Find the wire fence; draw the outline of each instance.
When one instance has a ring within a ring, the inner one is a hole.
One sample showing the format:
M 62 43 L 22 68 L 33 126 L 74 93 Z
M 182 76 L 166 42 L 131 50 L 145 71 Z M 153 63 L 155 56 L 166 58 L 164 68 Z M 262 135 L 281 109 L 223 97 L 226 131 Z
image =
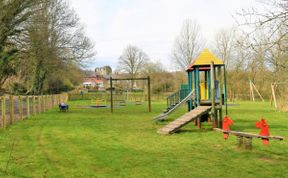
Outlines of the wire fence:
M 59 105 L 59 103 L 68 101 L 68 94 L 58 94 L 56 95 L 52 95 L 30 96 L 16 96 L 10 95 L 2 96 L 0 100 L 1 100 L 0 104 L 1 128 L 5 128 L 9 125 L 11 125 L 16 122 L 20 120 L 24 120 L 24 119 L 29 117 L 32 115 L 36 115 L 40 113 L 44 112 L 54 107 Z

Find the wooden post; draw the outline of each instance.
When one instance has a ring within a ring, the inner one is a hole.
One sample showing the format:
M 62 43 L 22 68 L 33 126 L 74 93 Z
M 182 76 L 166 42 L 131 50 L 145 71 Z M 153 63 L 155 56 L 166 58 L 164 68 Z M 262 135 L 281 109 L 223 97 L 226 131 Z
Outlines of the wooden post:
M 1 100 L 2 110 L 2 128 L 4 128 L 5 130 L 6 126 L 6 100 L 5 96 L 2 96 Z
M 14 124 L 14 99 L 13 95 L 11 95 L 9 96 L 10 104 L 10 123 L 11 125 Z
M 27 109 L 26 107 L 26 113 L 27 117 L 30 117 L 30 97 L 28 96 L 26 96 L 26 105 Z
M 58 104 L 60 103 L 60 97 L 58 93 L 56 96 L 57 105 Z
M 245 148 L 245 149 L 250 150 L 252 150 L 252 138 L 250 137 L 245 137 L 245 146 L 244 144 Z
M 151 103 L 151 86 L 150 81 L 150 77 L 149 75 L 147 79 L 148 81 L 148 108 L 149 112 L 152 112 Z
M 111 108 L 111 113 L 113 113 L 113 92 L 112 88 L 113 84 L 112 77 L 110 77 L 110 100 L 111 104 L 110 102 Z
M 52 98 L 51 96 L 52 102 L 51 100 L 52 104 L 52 109 L 55 105 L 55 95 L 52 94 Z
M 46 99 L 46 95 L 42 95 L 43 101 L 43 111 L 45 112 L 47 108 L 46 107 L 46 103 L 47 103 Z
M 197 125 L 200 130 L 201 128 L 201 118 L 199 116 L 197 119 Z
M 216 128 L 217 126 L 216 114 L 215 105 L 215 97 L 216 93 L 215 88 L 215 77 L 214 62 L 211 62 L 211 67 L 210 65 L 211 71 L 211 100 L 212 106 L 211 115 L 213 122 L 213 127 Z
M 43 97 L 43 111 L 45 112 L 47 108 L 46 107 L 46 103 L 47 103 L 46 99 L 46 95 L 41 96 Z
M 252 85 L 259 96 L 261 98 L 262 102 L 265 102 L 264 99 L 256 87 L 252 81 Z
M 275 88 L 273 87 L 276 85 L 271 84 L 272 94 L 274 102 L 274 105 L 277 110 L 277 104 L 275 92 Z
M 254 92 L 252 84 L 252 81 L 250 79 L 250 91 L 251 95 L 250 99 L 252 97 L 253 102 L 255 102 Z
M 36 103 L 35 96 L 33 94 L 32 99 L 33 113 L 33 115 L 36 115 Z
M 39 95 L 37 96 L 38 104 L 37 102 L 38 109 L 38 113 L 41 113 L 41 99 Z
M 237 136 L 237 147 L 240 148 L 242 147 L 243 143 L 243 137 L 241 136 Z
M 45 99 L 45 104 L 46 112 L 49 108 L 49 99 L 48 95 L 44 95 L 46 96 Z
M 18 96 L 18 104 L 19 114 L 20 120 L 23 120 L 23 107 L 22 96 Z
M 56 99 L 56 95 L 54 93 L 53 98 L 53 107 L 57 105 Z
M 41 95 L 41 112 L 44 112 L 44 102 L 43 95 Z M 39 95 L 39 97 L 40 97 L 40 96 Z
M 49 109 L 53 108 L 52 99 L 52 95 L 49 95 Z

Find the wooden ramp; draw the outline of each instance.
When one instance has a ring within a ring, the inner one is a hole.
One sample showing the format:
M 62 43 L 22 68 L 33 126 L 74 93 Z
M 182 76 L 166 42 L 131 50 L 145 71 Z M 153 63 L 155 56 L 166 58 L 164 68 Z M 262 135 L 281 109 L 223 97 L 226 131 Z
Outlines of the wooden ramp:
M 174 121 L 170 123 L 164 127 L 158 130 L 157 132 L 160 134 L 172 134 L 178 130 L 185 125 L 197 118 L 205 114 L 211 110 L 211 106 L 200 106 L 185 114 Z

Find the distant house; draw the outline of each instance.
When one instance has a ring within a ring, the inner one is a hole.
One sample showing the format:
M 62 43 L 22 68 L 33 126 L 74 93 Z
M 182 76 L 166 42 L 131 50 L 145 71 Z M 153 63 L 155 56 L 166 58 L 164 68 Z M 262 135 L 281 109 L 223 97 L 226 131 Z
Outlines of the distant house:
M 102 80 L 101 77 L 96 76 L 92 76 L 90 77 L 83 77 L 82 82 L 83 87 L 89 89 L 101 90 L 105 90 L 103 78 Z

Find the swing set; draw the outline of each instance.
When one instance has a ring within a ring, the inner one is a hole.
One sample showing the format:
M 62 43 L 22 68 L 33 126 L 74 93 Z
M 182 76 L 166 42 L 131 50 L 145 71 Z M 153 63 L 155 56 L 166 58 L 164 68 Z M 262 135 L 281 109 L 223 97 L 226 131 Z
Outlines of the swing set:
M 150 78 L 149 76 L 145 78 L 118 78 L 118 79 L 110 77 L 110 105 L 111 113 L 113 113 L 114 109 L 113 91 L 113 81 L 147 81 L 148 89 L 148 99 L 147 97 L 148 103 L 148 112 L 152 112 L 151 101 L 151 91 Z M 141 101 L 135 101 L 136 105 L 140 105 Z M 128 98 L 128 89 L 125 91 L 127 92 L 126 95 L 126 101 Z

